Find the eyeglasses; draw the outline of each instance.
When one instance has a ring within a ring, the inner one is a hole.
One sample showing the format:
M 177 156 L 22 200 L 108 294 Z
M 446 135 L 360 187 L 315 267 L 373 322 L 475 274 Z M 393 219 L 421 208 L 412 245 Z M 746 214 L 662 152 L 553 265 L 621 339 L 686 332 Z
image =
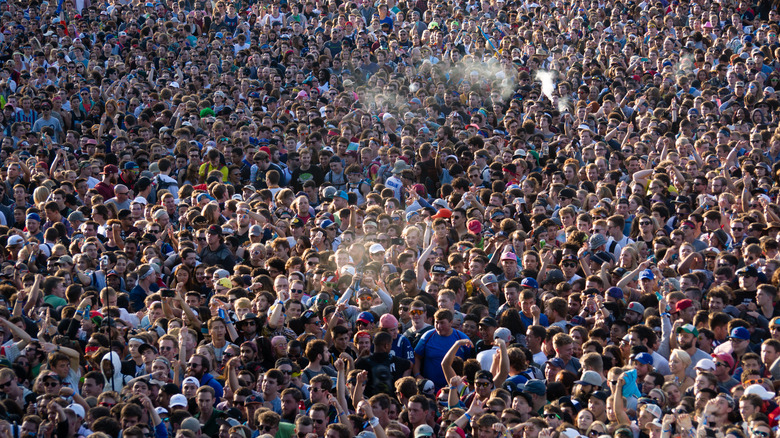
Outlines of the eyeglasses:
M 639 224 L 641 226 L 647 226 L 652 224 L 652 222 L 648 221 L 640 221 Z
M 323 419 L 312 419 L 315 423 L 320 424 L 322 424 L 326 421 Z
M 245 401 L 233 401 L 233 405 L 236 406 L 243 406 L 245 405 Z
M 56 387 L 60 385 L 60 383 L 58 382 L 44 382 L 44 387 Z
M 12 380 L 10 380 L 4 383 L 0 384 L 0 388 L 9 388 L 11 386 L 12 382 Z
M 557 414 L 553 413 L 545 413 L 544 416 L 545 418 L 550 419 L 556 419 L 560 418 Z
M 567 262 L 562 264 L 563 267 L 567 267 L 569 268 L 576 267 L 576 263 L 571 262 Z
M 767 432 L 757 430 L 753 430 L 751 431 L 752 435 L 763 437 L 769 437 L 769 433 Z
M 475 382 L 475 384 L 477 387 L 481 387 L 484 388 L 489 386 L 490 384 L 490 382 Z
M 411 315 L 422 315 L 426 312 L 424 310 L 418 309 L 414 309 L 410 311 Z
M 301 294 L 305 291 L 302 289 L 291 289 L 290 292 L 293 293 L 299 293 Z
M 266 425 L 259 425 L 258 428 L 258 430 L 262 430 L 265 432 L 270 432 L 273 428 L 272 426 Z

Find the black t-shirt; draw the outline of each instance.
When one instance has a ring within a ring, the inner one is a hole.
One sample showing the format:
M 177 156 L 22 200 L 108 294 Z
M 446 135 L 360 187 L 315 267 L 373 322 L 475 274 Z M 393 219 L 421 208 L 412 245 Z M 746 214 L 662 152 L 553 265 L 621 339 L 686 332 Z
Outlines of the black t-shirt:
M 364 393 L 368 398 L 379 393 L 384 393 L 391 396 L 395 396 L 394 382 L 403 377 L 404 373 L 411 368 L 411 361 L 385 353 L 374 353 L 367 357 L 358 359 L 355 363 L 356 369 L 367 370 L 368 376 Z
M 739 289 L 735 291 L 734 298 L 731 304 L 735 306 L 745 303 L 746 305 L 747 301 L 755 302 L 756 296 L 756 290 L 750 291 L 743 289 Z
M 292 174 L 291 181 L 293 188 L 296 193 L 302 190 L 305 182 L 313 179 L 318 187 L 324 182 L 325 173 L 318 165 L 311 165 L 308 169 L 304 170 L 300 168 L 296 169 Z

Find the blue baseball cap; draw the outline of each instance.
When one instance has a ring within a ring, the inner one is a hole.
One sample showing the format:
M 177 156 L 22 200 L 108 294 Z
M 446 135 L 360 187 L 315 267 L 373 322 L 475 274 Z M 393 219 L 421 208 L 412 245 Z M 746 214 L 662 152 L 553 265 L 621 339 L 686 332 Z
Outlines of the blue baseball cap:
M 731 332 L 729 338 L 733 339 L 744 340 L 749 340 L 750 338 L 750 333 L 747 328 L 741 327 L 735 327 Z
M 538 283 L 534 278 L 530 277 L 525 277 L 521 282 L 521 286 L 523 287 L 536 288 L 534 289 L 539 288 L 539 284 Z
M 617 299 L 623 299 L 624 297 L 624 293 L 621 288 L 617 287 L 612 287 L 607 290 L 607 296 L 610 296 Z
M 652 356 L 648 353 L 644 352 L 640 353 L 638 353 L 632 356 L 631 357 L 632 360 L 645 365 L 651 365 L 653 364 L 653 360 Z
M 41 218 L 38 213 L 31 213 L 26 216 L 27 221 L 28 220 L 35 220 L 39 222 L 41 222 Z
M 374 323 L 375 321 L 373 314 L 369 312 L 361 312 L 358 316 L 356 320 L 357 323 L 357 321 L 362 322 L 368 324 Z
M 647 279 L 651 280 L 655 279 L 653 272 L 649 269 L 646 269 L 640 273 L 639 276 L 639 280 Z

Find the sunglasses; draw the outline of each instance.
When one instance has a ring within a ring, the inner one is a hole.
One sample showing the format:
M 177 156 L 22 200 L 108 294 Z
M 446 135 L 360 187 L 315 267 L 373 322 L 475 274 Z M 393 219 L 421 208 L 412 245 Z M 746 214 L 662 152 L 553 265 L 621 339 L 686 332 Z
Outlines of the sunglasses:
M 418 309 L 414 309 L 410 311 L 411 315 L 422 315 L 426 312 L 424 310 Z

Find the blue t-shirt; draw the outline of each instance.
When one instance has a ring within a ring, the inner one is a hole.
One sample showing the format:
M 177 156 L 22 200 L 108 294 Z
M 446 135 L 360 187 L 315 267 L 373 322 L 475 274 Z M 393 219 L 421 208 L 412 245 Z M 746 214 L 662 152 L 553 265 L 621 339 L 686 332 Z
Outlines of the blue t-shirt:
M 519 312 L 520 314 L 521 319 L 523 323 L 527 327 L 533 325 L 533 318 L 530 318 L 526 316 L 521 312 Z M 544 327 L 548 327 L 549 325 L 549 321 L 547 317 L 544 313 L 540 313 L 540 325 Z
M 412 347 L 411 342 L 403 335 L 399 334 L 397 338 L 393 343 L 392 349 L 390 354 L 400 358 L 406 359 L 414 363 L 414 351 Z
M 444 387 L 447 383 L 441 366 L 444 357 L 449 350 L 458 340 L 465 339 L 469 339 L 467 335 L 459 330 L 453 329 L 452 334 L 446 337 L 439 335 L 436 330 L 430 330 L 423 335 L 413 351 L 422 358 L 422 363 L 421 374 L 426 378 L 432 381 L 437 389 Z M 461 347 L 458 352 L 457 355 L 465 360 L 469 357 L 470 348 Z

